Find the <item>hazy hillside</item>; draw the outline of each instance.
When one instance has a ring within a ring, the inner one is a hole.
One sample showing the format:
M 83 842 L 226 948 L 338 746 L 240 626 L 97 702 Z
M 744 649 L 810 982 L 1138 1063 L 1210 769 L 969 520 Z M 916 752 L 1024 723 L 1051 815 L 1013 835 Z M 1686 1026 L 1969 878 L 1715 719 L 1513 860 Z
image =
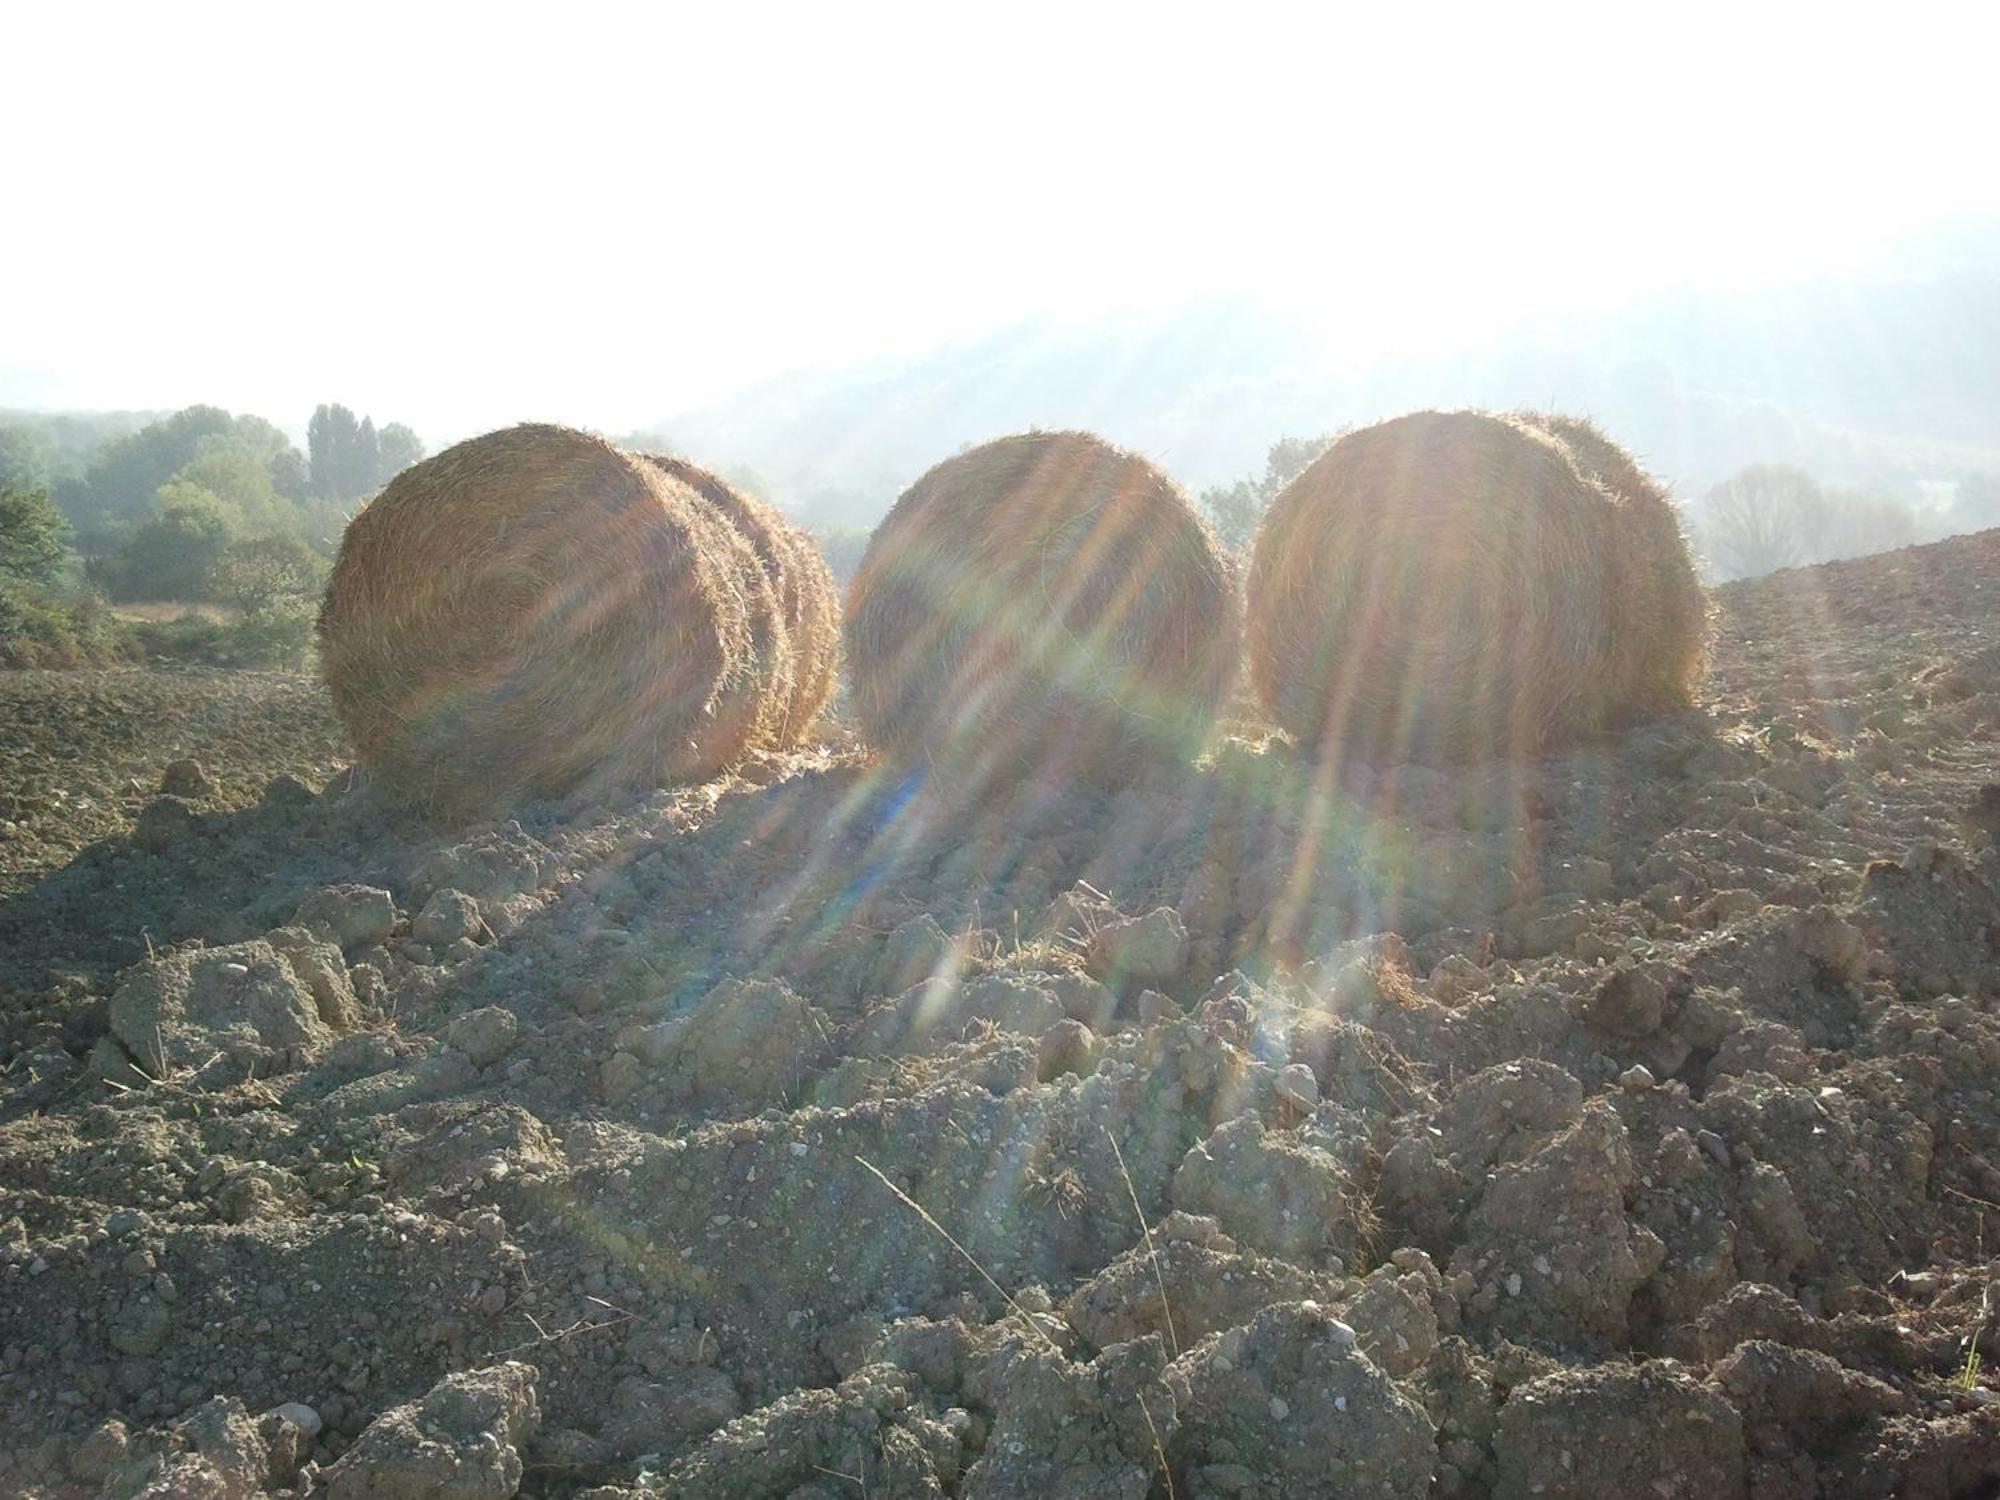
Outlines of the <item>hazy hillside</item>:
M 0 429 L 25 429 L 34 435 L 50 479 L 81 477 L 92 456 L 105 444 L 133 433 L 169 414 L 157 411 L 112 411 L 58 412 L 0 406 Z
M 1797 463 L 1832 483 L 1876 485 L 1914 498 L 1919 483 L 2000 467 L 2000 412 L 1987 397 L 2000 383 L 2000 276 L 1974 269 L 1866 286 L 1808 287 L 1773 296 L 1665 295 L 1613 316 L 1525 325 L 1452 355 L 1365 355 L 1248 300 L 1200 304 L 1170 318 L 1067 325 L 1035 320 L 905 361 L 776 377 L 707 407 L 666 417 L 658 427 L 680 447 L 719 465 L 756 471 L 777 497 L 821 524 L 867 524 L 917 472 L 963 444 L 1032 425 L 1088 426 L 1151 454 L 1195 489 L 1260 470 L 1268 444 L 1421 405 L 1551 405 L 1591 412 L 1689 496 L 1751 462 Z

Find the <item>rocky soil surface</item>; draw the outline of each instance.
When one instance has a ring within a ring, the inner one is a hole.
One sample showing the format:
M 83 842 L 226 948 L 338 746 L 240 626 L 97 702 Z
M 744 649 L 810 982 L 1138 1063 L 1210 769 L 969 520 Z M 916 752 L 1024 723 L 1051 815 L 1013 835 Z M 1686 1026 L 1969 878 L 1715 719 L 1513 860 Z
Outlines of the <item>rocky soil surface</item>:
M 1103 796 L 1050 787 L 973 807 L 884 774 L 844 742 L 614 809 L 531 808 L 506 824 L 445 832 L 402 825 L 354 775 L 311 682 L 238 673 L 0 675 L 0 1495 L 244 1497 L 1121 1497 L 1980 1497 L 2000 1492 L 2000 738 L 2000 532 L 1721 590 L 1716 665 L 1702 712 L 1537 762 L 1317 776 L 1250 724 L 1200 767 Z
M 132 833 L 135 818 L 161 789 L 163 767 L 190 757 L 202 765 L 208 785 L 179 788 L 233 806 L 254 800 L 279 771 L 321 786 L 348 760 L 344 736 L 318 683 L 295 676 L 198 668 L 124 668 L 98 671 L 0 671 L 0 896 L 11 895 L 108 835 Z

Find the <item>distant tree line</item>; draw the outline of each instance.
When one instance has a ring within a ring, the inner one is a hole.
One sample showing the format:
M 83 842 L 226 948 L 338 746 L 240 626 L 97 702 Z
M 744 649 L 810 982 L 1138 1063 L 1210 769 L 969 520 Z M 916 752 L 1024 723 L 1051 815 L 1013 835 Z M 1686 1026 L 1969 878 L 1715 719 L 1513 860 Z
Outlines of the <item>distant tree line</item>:
M 308 425 L 309 479 L 315 495 L 351 502 L 374 492 L 396 474 L 420 460 L 425 450 L 413 430 L 401 423 L 388 423 L 378 434 L 370 416 L 357 419 L 346 406 L 323 404 L 316 409 Z
M 1759 576 L 1780 569 L 1867 555 L 2000 525 L 2000 476 L 1973 472 L 1960 477 L 1948 503 L 1923 503 L 1876 490 L 1824 485 L 1803 470 L 1785 465 L 1750 465 L 1710 489 L 1684 512 L 1691 538 L 1710 575 L 1719 580 Z
M 357 504 L 424 454 L 423 444 L 408 426 L 392 422 L 381 426 L 341 405 L 327 403 L 312 413 L 305 454 L 275 425 L 260 417 L 199 405 L 135 426 L 67 418 L 0 418 L 0 660 L 97 654 L 94 648 L 61 646 L 66 620 L 83 617 L 87 599 L 207 601 L 236 610 L 265 641 L 265 655 L 299 655 L 309 637 L 310 611 L 346 521 Z M 20 643 L 30 635 L 42 643 L 31 651 Z

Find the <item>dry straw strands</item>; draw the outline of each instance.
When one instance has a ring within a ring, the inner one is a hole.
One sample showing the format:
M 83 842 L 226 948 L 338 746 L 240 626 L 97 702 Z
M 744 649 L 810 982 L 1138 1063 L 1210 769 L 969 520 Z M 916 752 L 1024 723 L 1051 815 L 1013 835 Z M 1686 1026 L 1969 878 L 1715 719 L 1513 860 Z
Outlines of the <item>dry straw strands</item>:
M 1133 774 L 1135 760 L 1191 754 L 1204 740 L 1233 673 L 1240 644 L 1239 607 L 1225 557 L 1178 487 L 1147 461 L 1085 433 L 1032 432 L 989 442 L 935 466 L 903 495 L 874 535 L 849 590 L 844 633 L 854 709 L 870 742 L 899 760 L 926 764 L 964 785 L 1029 773 L 1058 778 Z
M 1459 759 L 1530 753 L 1644 713 L 1684 705 L 1699 674 L 1701 605 L 1685 546 L 1657 487 L 1620 488 L 1638 468 L 1607 442 L 1584 464 L 1545 422 L 1473 412 L 1424 411 L 1346 433 L 1275 500 L 1256 537 L 1249 579 L 1248 651 L 1254 684 L 1271 716 L 1311 752 L 1375 761 Z
M 463 816 L 525 796 L 580 793 L 710 775 L 774 732 L 785 715 L 768 708 L 784 670 L 779 636 L 759 626 L 758 612 L 777 620 L 779 605 L 751 542 L 689 486 L 587 434 L 549 425 L 522 425 L 473 438 L 403 472 L 349 524 L 318 621 L 323 674 L 360 757 L 393 794 L 418 811 Z
M 775 592 L 782 628 L 789 643 L 788 679 L 775 734 L 780 745 L 796 744 L 826 707 L 835 689 L 839 657 L 839 599 L 831 573 L 812 535 L 791 524 L 771 506 L 740 491 L 712 473 L 682 459 L 645 453 L 639 456 L 695 491 L 729 519 L 751 544 Z
M 1689 707 L 1707 667 L 1707 623 L 1704 599 L 1691 552 L 1677 512 L 1664 486 L 1642 469 L 1634 458 L 1587 419 L 1551 412 L 1521 412 L 1518 416 L 1562 441 L 1582 472 L 1605 488 L 1616 503 L 1614 529 L 1619 539 L 1612 561 L 1616 574 L 1611 676 L 1624 687 L 1623 706 L 1632 713 L 1669 712 Z

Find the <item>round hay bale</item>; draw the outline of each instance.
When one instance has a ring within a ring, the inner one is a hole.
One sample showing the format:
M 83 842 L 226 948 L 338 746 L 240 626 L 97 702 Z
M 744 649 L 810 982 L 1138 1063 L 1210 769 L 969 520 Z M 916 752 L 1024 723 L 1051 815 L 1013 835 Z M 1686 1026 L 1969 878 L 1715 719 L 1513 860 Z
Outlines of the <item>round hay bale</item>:
M 782 747 L 798 744 L 824 709 L 834 692 L 839 656 L 839 604 L 833 577 L 814 539 L 766 503 L 740 491 L 716 475 L 680 458 L 642 453 L 644 459 L 705 498 L 737 527 L 756 553 L 776 595 L 791 654 L 772 743 Z
M 771 542 L 755 523 L 750 501 L 704 470 L 678 460 L 650 454 L 631 455 L 645 467 L 690 491 L 702 513 L 702 525 L 716 533 L 709 542 L 729 558 L 726 573 L 729 586 L 742 594 L 749 633 L 749 651 L 759 691 L 732 695 L 720 712 L 729 722 L 721 733 L 749 748 L 775 748 L 781 743 L 794 689 L 795 651 L 782 600 L 783 568 L 765 549 Z M 747 727 L 736 726 L 738 716 L 747 716 Z
M 1618 578 L 1612 622 L 1613 681 L 1622 684 L 1621 707 L 1631 713 L 1665 713 L 1690 707 L 1707 667 L 1707 624 L 1705 600 L 1679 515 L 1664 486 L 1588 419 L 1551 412 L 1528 411 L 1517 415 L 1562 441 L 1582 472 L 1605 488 L 1614 500 L 1615 562 Z
M 399 474 L 348 526 L 317 624 L 323 676 L 360 757 L 396 797 L 419 810 L 461 816 L 525 796 L 549 796 L 707 776 L 740 755 L 757 732 L 762 682 L 751 630 L 754 590 L 765 578 L 747 542 L 686 486 L 589 435 L 553 425 L 521 425 L 463 442 Z
M 1619 586 L 1617 501 L 1582 471 L 1563 442 L 1528 421 L 1484 413 L 1423 411 L 1345 434 L 1279 494 L 1255 538 L 1249 583 L 1248 647 L 1253 680 L 1269 714 L 1311 753 L 1379 762 L 1473 759 L 1533 752 L 1598 730 L 1632 705 L 1633 664 L 1613 648 Z
M 1205 739 L 1236 666 L 1241 614 L 1227 559 L 1178 486 L 1147 461 L 1083 432 L 1033 432 L 988 442 L 935 466 L 904 493 L 873 536 L 848 593 L 844 634 L 854 706 L 863 730 L 877 747 L 899 759 L 926 762 L 959 782 L 1034 772 L 1055 776 L 1131 774 L 1135 757 L 1189 756 Z

